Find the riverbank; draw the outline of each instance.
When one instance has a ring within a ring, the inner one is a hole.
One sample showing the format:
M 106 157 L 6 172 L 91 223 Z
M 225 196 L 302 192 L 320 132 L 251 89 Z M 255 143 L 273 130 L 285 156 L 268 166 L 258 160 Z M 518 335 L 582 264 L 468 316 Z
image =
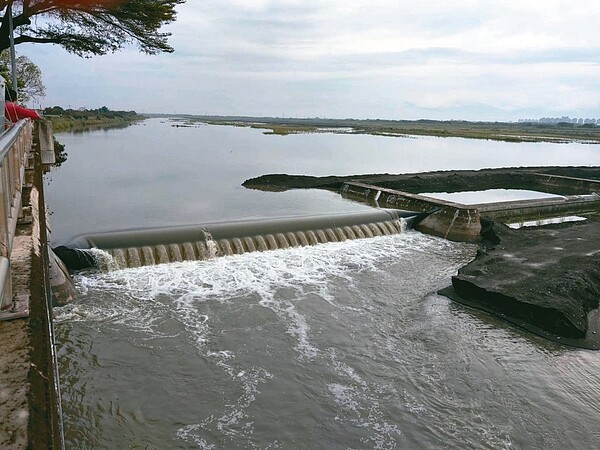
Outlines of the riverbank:
M 98 129 L 127 127 L 137 122 L 145 120 L 145 117 L 141 116 L 135 119 L 129 118 L 90 118 L 80 119 L 69 117 L 49 117 L 53 126 L 53 130 L 55 133 L 66 132 L 73 132 L 92 131 Z
M 447 121 L 421 120 L 412 121 L 406 120 L 356 119 L 288 118 L 230 116 L 191 116 L 184 116 L 188 127 L 200 123 L 219 125 L 248 127 L 265 130 L 265 134 L 283 135 L 312 133 L 364 134 L 403 138 L 415 136 L 455 137 L 513 142 L 544 142 L 563 143 L 578 142 L 594 144 L 600 144 L 600 126 L 592 125 L 578 125 L 570 123 L 544 124 L 534 123 L 490 122 Z

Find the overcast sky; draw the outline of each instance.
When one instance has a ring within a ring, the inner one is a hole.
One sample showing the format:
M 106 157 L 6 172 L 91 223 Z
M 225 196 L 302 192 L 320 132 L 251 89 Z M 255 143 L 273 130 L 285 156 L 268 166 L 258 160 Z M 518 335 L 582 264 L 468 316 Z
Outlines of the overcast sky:
M 148 112 L 263 116 L 356 118 L 506 120 L 543 116 L 600 117 L 600 2 L 596 0 L 435 1 L 421 0 L 189 0 L 178 8 L 178 21 L 168 27 L 175 53 L 150 56 L 138 53 L 134 47 L 112 55 L 84 59 L 68 54 L 57 45 L 19 45 L 17 51 L 30 57 L 42 70 L 48 94 L 41 106 L 100 107 Z

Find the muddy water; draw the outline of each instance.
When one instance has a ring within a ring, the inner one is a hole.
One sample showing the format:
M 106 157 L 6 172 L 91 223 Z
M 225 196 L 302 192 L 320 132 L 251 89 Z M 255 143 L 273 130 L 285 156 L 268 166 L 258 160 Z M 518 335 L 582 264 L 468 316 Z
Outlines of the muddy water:
M 599 448 L 600 353 L 562 347 L 524 333 L 486 315 L 452 303 L 434 293 L 475 253 L 472 245 L 452 243 L 411 231 L 398 235 L 141 268 L 80 274 L 75 278 L 81 297 L 72 305 L 55 309 L 67 444 L 69 448 L 553 448 Z M 86 185 L 77 191 L 61 192 L 76 171 L 55 173 L 50 199 L 54 232 L 64 240 L 74 233 L 56 228 L 70 221 L 89 228 L 118 229 L 121 219 L 192 223 L 186 210 L 201 215 L 210 210 L 219 221 L 230 213 L 226 206 L 237 205 L 236 215 L 285 215 L 291 198 L 279 193 L 260 193 L 263 204 L 228 185 L 236 178 L 240 183 L 253 168 L 221 165 L 222 192 L 201 181 L 196 204 L 188 191 L 192 177 L 186 174 L 192 150 L 181 144 L 185 169 L 170 182 L 172 211 L 182 211 L 182 218 L 159 217 L 153 198 L 161 205 L 160 187 L 149 182 L 142 190 L 142 177 L 128 177 L 134 169 L 119 166 L 113 171 L 89 171 Z M 75 136 L 67 149 L 72 164 L 101 164 L 101 151 L 114 155 L 110 142 L 127 141 L 121 133 L 136 133 L 144 127 L 87 136 L 92 155 L 85 159 L 83 138 Z M 310 194 L 312 201 L 297 202 L 310 213 L 361 207 L 319 192 Z M 132 214 L 106 214 L 109 208 L 101 202 L 89 205 L 102 182 L 116 198 L 110 206 L 130 205 Z M 398 152 L 410 153 L 403 143 L 419 140 L 378 140 L 389 163 L 398 162 L 385 147 L 403 141 Z M 173 129 L 157 121 L 150 124 L 156 143 Z M 255 134 L 254 152 L 275 151 L 265 136 Z M 345 158 L 340 174 L 374 171 L 375 165 L 349 167 Z M 222 133 L 227 143 L 228 127 L 211 127 L 176 131 Z M 226 192 L 227 203 L 211 203 L 213 210 L 200 201 Z M 326 172 L 336 165 L 335 159 L 321 154 L 320 170 Z M 159 180 L 163 166 L 146 166 L 145 176 Z M 573 147 L 573 165 L 591 147 Z M 293 158 L 279 162 L 281 170 L 302 164 Z M 142 148 L 131 149 L 141 162 Z M 234 133 L 253 133 L 257 130 L 234 129 Z M 118 196 L 129 186 L 129 198 Z M 249 177 L 272 170 L 255 170 Z M 313 145 L 336 141 L 313 141 Z

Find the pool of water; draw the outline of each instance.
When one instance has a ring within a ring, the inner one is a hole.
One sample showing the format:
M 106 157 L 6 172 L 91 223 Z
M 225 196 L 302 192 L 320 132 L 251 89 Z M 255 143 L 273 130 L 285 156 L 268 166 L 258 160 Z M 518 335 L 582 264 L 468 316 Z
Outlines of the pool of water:
M 577 216 L 566 216 L 562 217 L 557 217 L 544 219 L 524 221 L 506 224 L 511 228 L 516 229 L 524 227 L 531 227 L 570 222 L 578 222 L 587 220 L 587 217 Z
M 453 192 L 449 193 L 445 192 L 421 193 L 420 195 L 466 205 L 471 205 L 500 202 L 526 200 L 554 198 L 564 198 L 559 195 L 530 190 L 510 189 L 487 189 L 489 190 Z

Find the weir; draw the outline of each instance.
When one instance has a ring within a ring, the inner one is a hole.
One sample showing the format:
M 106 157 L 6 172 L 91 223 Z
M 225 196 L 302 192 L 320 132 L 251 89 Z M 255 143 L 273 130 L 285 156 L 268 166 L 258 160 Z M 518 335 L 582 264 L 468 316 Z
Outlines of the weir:
M 280 249 L 379 236 L 398 234 L 411 227 L 426 215 L 402 210 L 375 209 L 371 211 L 321 216 L 292 217 L 263 220 L 254 220 L 189 226 L 119 231 L 80 236 L 69 247 L 59 247 L 54 250 L 68 268 L 76 270 L 87 267 L 102 265 L 94 249 L 100 249 L 109 253 L 113 259 L 112 264 L 118 268 L 136 267 L 175 262 L 205 260 L 216 257 Z

